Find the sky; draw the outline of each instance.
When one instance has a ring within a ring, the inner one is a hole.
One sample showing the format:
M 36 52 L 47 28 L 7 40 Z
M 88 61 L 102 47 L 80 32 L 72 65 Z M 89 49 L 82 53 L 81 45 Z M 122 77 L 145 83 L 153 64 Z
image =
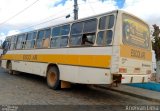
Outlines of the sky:
M 37 29 L 40 28 L 50 26 L 61 23 L 67 22 L 73 20 L 73 4 L 74 0 L 0 0 L 0 40 L 4 40 L 6 36 Z M 126 11 L 139 17 L 145 21 L 149 24 L 152 29 L 152 24 L 156 24 L 160 26 L 160 8 L 159 3 L 160 5 L 160 0 L 78 0 L 79 18 L 82 18 L 102 13 L 114 10 L 119 9 Z M 71 14 L 70 18 L 66 18 L 67 14 Z

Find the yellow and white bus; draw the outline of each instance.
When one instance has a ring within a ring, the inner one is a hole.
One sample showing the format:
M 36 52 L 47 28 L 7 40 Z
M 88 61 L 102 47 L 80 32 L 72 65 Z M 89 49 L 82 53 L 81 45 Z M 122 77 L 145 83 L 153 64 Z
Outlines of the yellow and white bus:
M 25 72 L 38 75 L 43 76 L 47 78 L 47 83 L 49 87 L 55 89 L 59 89 L 63 84 L 68 82 L 70 83 L 93 84 L 110 84 L 114 82 L 121 83 L 135 83 L 148 82 L 150 77 L 152 66 L 152 57 L 151 46 L 150 33 L 149 26 L 143 21 L 135 16 L 120 10 L 116 10 L 110 12 L 86 18 L 45 28 L 15 35 L 10 36 L 6 38 L 6 44 L 3 44 L 4 49 L 2 57 L 2 61 L 1 66 L 9 70 L 9 73 L 13 73 L 13 71 Z

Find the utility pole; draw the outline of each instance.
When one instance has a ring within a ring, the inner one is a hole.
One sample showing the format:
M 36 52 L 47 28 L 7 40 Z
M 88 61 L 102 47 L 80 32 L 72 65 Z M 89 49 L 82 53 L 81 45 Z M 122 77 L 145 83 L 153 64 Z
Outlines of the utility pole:
M 74 0 L 74 20 L 77 20 L 78 18 L 78 7 L 77 0 Z

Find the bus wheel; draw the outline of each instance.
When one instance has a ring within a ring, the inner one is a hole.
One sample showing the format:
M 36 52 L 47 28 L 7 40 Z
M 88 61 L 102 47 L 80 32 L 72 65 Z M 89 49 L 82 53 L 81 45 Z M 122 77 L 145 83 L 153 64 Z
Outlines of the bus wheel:
M 12 65 L 12 63 L 10 61 L 8 64 L 8 72 L 9 74 L 13 74 Z
M 59 72 L 57 68 L 55 67 L 50 67 L 47 73 L 47 83 L 49 87 L 55 90 L 61 89 L 60 88 L 61 84 L 60 86 L 61 81 L 59 79 Z

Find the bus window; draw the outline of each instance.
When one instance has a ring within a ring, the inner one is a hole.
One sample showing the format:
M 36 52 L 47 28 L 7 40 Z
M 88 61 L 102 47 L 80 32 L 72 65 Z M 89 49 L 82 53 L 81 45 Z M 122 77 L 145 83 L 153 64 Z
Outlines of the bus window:
M 62 36 L 61 38 L 60 47 L 64 47 L 67 46 L 68 42 L 68 36 Z
M 33 39 L 31 41 L 31 47 L 29 48 L 35 48 L 35 43 L 37 35 L 37 32 L 33 32 Z
M 28 33 L 27 35 L 26 46 L 25 47 L 26 49 L 30 49 L 32 36 L 32 33 Z
M 113 33 L 112 30 L 108 30 L 105 38 L 106 38 L 105 41 L 107 42 L 104 42 L 108 45 L 110 45 L 112 41 L 112 37 Z
M 21 49 L 21 45 L 22 37 L 21 36 L 17 36 L 17 42 L 16 49 Z
M 109 22 L 108 29 L 111 29 L 113 27 L 114 23 L 114 15 L 110 15 Z
M 42 30 L 38 32 L 38 34 L 36 42 L 36 48 L 42 48 L 42 41 L 44 38 L 44 30 Z
M 103 45 L 103 41 L 105 41 L 103 39 L 104 31 L 102 31 L 98 33 L 97 38 L 97 45 Z
M 84 20 L 84 24 L 83 33 L 81 45 L 93 45 L 95 40 L 95 36 L 97 27 L 97 19 L 93 19 L 85 21 Z
M 58 37 L 54 37 L 52 38 L 51 39 L 51 46 L 52 48 L 59 47 L 60 47 L 60 39 L 62 38 Z
M 61 37 L 53 37 L 51 40 L 51 47 L 54 48 L 54 47 L 57 48 L 63 47 L 67 46 L 68 42 L 68 36 L 63 36 Z
M 71 35 L 70 44 L 73 46 L 77 46 L 81 45 L 81 42 L 82 34 L 79 34 L 75 35 Z
M 16 49 L 22 49 L 24 47 L 24 43 L 26 39 L 25 34 L 21 34 L 23 35 L 18 35 L 17 38 L 17 42 Z
M 94 44 L 95 34 L 96 33 L 91 33 L 87 34 L 83 34 L 81 42 L 81 45 L 93 45 Z
M 70 25 L 64 25 L 63 27 L 62 25 L 61 32 L 61 38 L 60 47 L 64 47 L 67 46 L 68 42 L 68 37 L 70 30 Z
M 100 30 L 107 29 L 111 29 L 113 27 L 114 23 L 114 15 L 108 15 L 110 16 L 105 16 L 100 18 L 99 24 L 99 28 Z
M 3 42 L 2 47 L 3 48 L 8 49 L 6 50 L 10 49 L 11 43 L 11 37 L 7 37 L 9 38 L 5 38 L 7 39 Z M 6 43 L 5 44 L 5 42 L 6 42 Z M 4 47 L 4 45 L 5 45 L 5 46 Z
M 81 44 L 82 32 L 83 26 L 83 22 L 77 22 L 79 23 L 74 23 L 71 28 L 71 32 L 70 45 L 73 46 L 80 46 Z
M 52 29 L 52 36 L 51 41 L 51 45 L 52 49 L 54 47 L 60 47 L 60 41 L 61 37 L 60 39 L 61 33 L 61 27 L 56 27 Z
M 46 29 L 45 32 L 45 38 L 50 38 L 51 33 L 51 29 Z
M 97 45 L 102 46 L 111 45 L 112 41 L 113 33 L 112 29 L 114 25 L 114 15 L 108 15 L 110 16 L 105 16 L 100 18 L 99 23 L 99 28 L 100 32 L 99 30 L 97 37 L 97 43 L 96 41 Z
M 60 29 L 62 27 L 55 27 L 54 29 L 53 27 L 52 33 L 52 37 L 59 36 L 60 36 L 60 32 L 61 34 Z
M 37 36 L 37 32 L 34 32 L 33 35 L 33 39 L 35 40 Z
M 62 25 L 61 34 L 62 35 L 68 35 L 70 30 L 70 25 L 64 25 L 63 27 Z
M 68 43 L 68 36 L 70 29 L 70 25 L 63 25 L 65 26 L 56 27 L 52 29 L 52 32 L 51 45 L 52 48 L 56 47 L 57 48 L 62 47 L 66 47 Z
M 34 48 L 35 43 L 35 39 L 36 35 L 35 36 L 36 32 L 31 32 L 27 34 L 26 44 L 25 48 L 28 49 Z
M 97 24 L 97 19 L 90 19 L 92 20 L 88 20 L 84 22 L 84 26 L 83 33 L 89 33 L 96 32 Z
M 72 31 L 71 30 L 71 35 L 70 44 L 73 46 L 77 46 L 84 45 L 82 46 L 87 45 L 93 45 L 94 43 L 95 37 L 97 26 L 97 19 L 89 19 L 91 20 L 82 21 L 84 22 L 75 23 L 73 24 L 71 29 Z
M 25 48 L 26 38 L 26 34 L 23 34 L 22 37 L 22 41 L 21 46 L 23 50 Z
M 83 22 L 78 22 L 80 23 L 75 23 L 72 25 L 71 32 L 72 35 L 79 34 L 83 33 L 82 32 L 83 26 Z
M 102 31 L 98 32 L 97 41 L 97 45 L 110 45 L 112 41 L 112 30 L 108 30 L 106 31 Z
M 51 29 L 49 28 L 50 29 L 45 29 L 45 35 L 42 41 L 43 47 L 44 48 L 49 48 L 50 44 L 50 39 L 51 33 Z
M 14 50 L 16 48 L 17 36 L 13 36 L 12 38 L 11 36 L 11 41 L 10 50 Z

